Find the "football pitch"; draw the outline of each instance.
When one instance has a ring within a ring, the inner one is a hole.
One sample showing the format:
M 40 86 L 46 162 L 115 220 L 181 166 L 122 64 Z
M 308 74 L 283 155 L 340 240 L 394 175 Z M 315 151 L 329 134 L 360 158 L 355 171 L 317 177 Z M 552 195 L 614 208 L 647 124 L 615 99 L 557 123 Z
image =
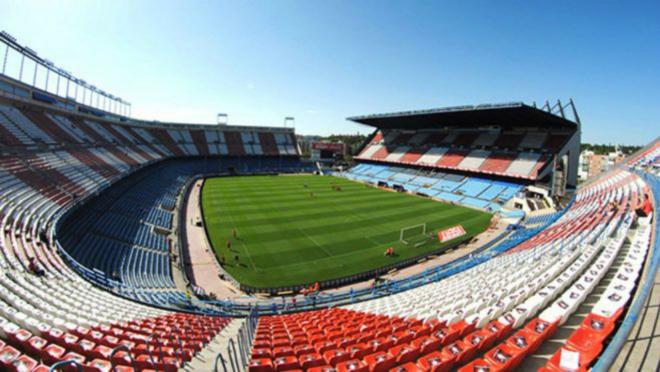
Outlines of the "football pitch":
M 489 225 L 491 214 L 406 194 L 387 191 L 338 177 L 307 175 L 258 176 L 207 178 L 202 191 L 202 205 L 205 225 L 211 245 L 226 271 L 243 284 L 258 288 L 283 287 L 339 278 L 368 271 L 449 246 L 483 232 Z M 401 229 L 425 223 L 427 234 L 460 224 L 468 233 L 462 237 L 442 244 L 435 238 L 427 238 L 419 233 L 423 243 L 406 245 L 400 241 Z M 394 248 L 394 256 L 383 255 L 389 246 Z

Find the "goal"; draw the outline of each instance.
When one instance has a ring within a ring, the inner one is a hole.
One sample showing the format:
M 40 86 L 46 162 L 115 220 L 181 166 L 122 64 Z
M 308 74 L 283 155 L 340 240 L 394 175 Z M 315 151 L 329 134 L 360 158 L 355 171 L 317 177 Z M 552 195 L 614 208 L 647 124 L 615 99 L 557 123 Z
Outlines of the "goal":
M 426 223 L 421 224 L 405 227 L 401 229 L 400 234 L 400 241 L 406 245 L 414 245 L 415 247 L 427 243 L 428 237 L 426 234 Z

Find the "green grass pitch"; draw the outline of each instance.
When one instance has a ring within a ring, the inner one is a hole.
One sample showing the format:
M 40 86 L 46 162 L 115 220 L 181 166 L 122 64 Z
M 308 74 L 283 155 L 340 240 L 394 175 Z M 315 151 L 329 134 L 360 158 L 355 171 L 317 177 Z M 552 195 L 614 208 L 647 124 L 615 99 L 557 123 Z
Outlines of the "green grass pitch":
M 461 240 L 467 239 L 484 231 L 490 223 L 491 214 L 405 194 L 386 191 L 342 178 L 310 175 L 287 176 L 256 176 L 212 178 L 206 180 L 202 192 L 202 206 L 209 239 L 218 258 L 225 257 L 225 270 L 241 283 L 258 288 L 279 287 L 312 283 L 360 273 L 441 248 L 442 244 L 434 239 L 421 246 L 405 245 L 399 241 L 401 228 L 427 223 L 427 233 L 462 223 L 467 233 Z M 383 254 L 388 247 L 394 247 L 396 255 L 387 257 Z M 341 191 L 333 190 L 332 185 L 340 185 Z M 226 247 L 228 239 L 232 242 L 231 251 Z M 232 237 L 232 229 L 237 231 L 237 240 Z M 235 264 L 234 255 L 239 255 L 239 263 Z M 457 240 L 443 244 L 456 244 Z

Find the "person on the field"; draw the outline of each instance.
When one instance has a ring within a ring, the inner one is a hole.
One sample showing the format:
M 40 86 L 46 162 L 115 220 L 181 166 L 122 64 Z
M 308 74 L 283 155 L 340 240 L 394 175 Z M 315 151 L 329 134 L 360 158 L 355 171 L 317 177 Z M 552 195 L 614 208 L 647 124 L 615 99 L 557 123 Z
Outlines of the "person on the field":
M 225 255 L 223 252 L 221 255 L 221 266 L 224 266 L 226 262 Z
M 231 250 L 231 248 L 232 244 L 230 239 L 228 239 L 227 242 L 227 249 L 230 250 Z
M 235 228 L 233 228 L 232 231 L 232 236 L 235 238 L 237 238 L 237 233 Z
M 239 257 L 237 254 L 234 256 L 237 267 L 239 264 Z

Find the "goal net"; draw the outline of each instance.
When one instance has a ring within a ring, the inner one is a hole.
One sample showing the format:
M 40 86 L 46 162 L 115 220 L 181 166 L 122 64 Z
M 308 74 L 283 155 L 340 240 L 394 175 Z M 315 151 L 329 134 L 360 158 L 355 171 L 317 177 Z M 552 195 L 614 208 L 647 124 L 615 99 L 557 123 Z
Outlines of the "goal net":
M 416 225 L 402 228 L 400 232 L 400 241 L 407 245 L 412 245 L 417 246 L 427 243 L 428 237 L 426 234 L 426 223 Z

